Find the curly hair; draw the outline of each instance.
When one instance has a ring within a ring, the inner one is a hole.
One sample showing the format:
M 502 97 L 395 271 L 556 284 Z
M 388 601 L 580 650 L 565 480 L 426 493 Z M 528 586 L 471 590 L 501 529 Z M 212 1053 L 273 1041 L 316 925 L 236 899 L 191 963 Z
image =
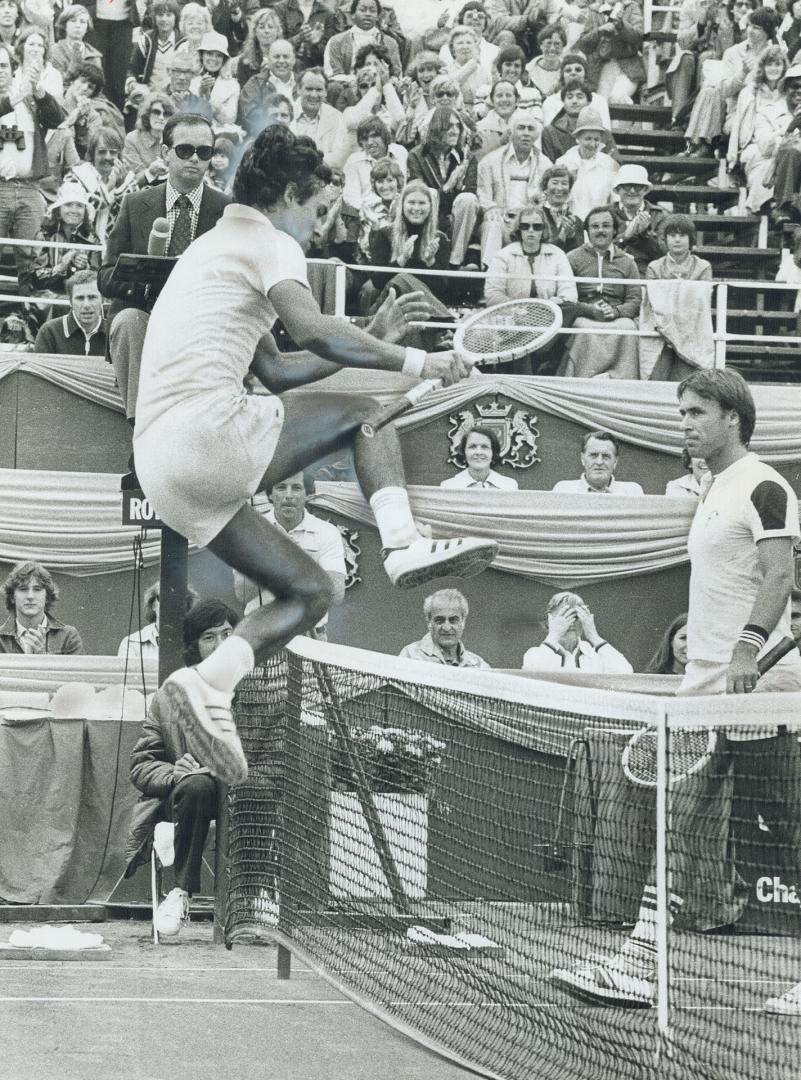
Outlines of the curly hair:
M 245 152 L 234 179 L 233 192 L 234 201 L 250 206 L 268 209 L 274 206 L 283 195 L 290 184 L 294 185 L 300 203 L 305 202 L 331 179 L 331 171 L 313 140 L 306 136 L 297 136 L 285 125 L 273 125 L 263 130 Z
M 159 104 L 163 107 L 165 115 L 168 119 L 175 114 L 175 107 L 173 101 L 168 95 L 158 92 L 151 92 L 144 98 L 139 106 L 137 113 L 136 128 L 142 130 L 149 132 L 151 130 L 150 121 L 150 111 L 155 104 Z
M 199 638 L 208 630 L 228 622 L 233 629 L 240 620 L 236 612 L 221 600 L 214 598 L 200 600 L 186 613 L 183 629 L 183 657 L 187 667 L 200 663 Z
M 31 560 L 15 564 L 3 585 L 7 610 L 14 613 L 15 609 L 14 593 L 17 589 L 26 586 L 31 579 L 35 579 L 46 589 L 45 613 L 50 614 L 52 608 L 59 596 L 59 591 L 47 569 L 41 564 Z
M 256 15 L 248 31 L 245 41 L 239 54 L 239 61 L 257 70 L 261 67 L 266 57 L 256 32 L 263 22 L 273 22 L 276 33 L 274 40 L 280 40 L 283 36 L 283 26 L 277 13 L 271 8 L 263 8 Z
M 374 57 L 390 66 L 391 62 L 391 57 L 387 48 L 380 42 L 371 42 L 362 46 L 356 51 L 353 63 L 353 72 L 356 73 L 364 68 L 369 57 Z

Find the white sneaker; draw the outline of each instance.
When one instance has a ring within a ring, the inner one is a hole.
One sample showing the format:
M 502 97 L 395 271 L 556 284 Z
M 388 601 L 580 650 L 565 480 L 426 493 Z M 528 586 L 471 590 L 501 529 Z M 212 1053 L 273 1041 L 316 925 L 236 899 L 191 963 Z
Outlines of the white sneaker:
M 173 822 L 161 821 L 155 825 L 153 840 L 153 846 L 160 863 L 164 867 L 173 866 L 175 857 L 174 848 L 174 840 L 175 826 Z
M 615 1006 L 647 1008 L 652 1005 L 655 994 L 654 977 L 644 970 L 630 964 L 624 958 L 618 957 L 603 963 L 588 960 L 580 963 L 571 969 L 554 969 L 549 976 L 550 980 L 572 995 L 595 1003 Z
M 410 588 L 443 576 L 468 577 L 478 574 L 487 568 L 499 554 L 499 544 L 494 541 L 468 537 L 433 540 L 422 537 L 407 547 L 388 550 L 384 557 L 385 569 L 392 583 L 400 588 Z
M 189 900 L 188 893 L 182 889 L 177 887 L 172 890 L 158 906 L 155 919 L 155 927 L 160 937 L 174 937 L 178 935 L 183 922 L 189 919 Z
M 767 1013 L 788 1016 L 801 1016 L 801 981 L 780 996 L 767 999 L 763 1006 L 763 1011 Z
M 193 667 L 180 669 L 171 674 L 162 687 L 186 739 L 188 749 L 198 761 L 207 766 L 215 776 L 228 785 L 240 784 L 247 779 L 248 765 L 231 713 L 231 696 L 209 686 Z

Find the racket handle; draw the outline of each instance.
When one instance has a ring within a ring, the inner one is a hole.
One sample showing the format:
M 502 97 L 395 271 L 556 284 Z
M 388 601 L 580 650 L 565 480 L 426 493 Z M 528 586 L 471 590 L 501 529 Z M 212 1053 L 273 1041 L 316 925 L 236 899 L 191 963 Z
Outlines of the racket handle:
M 758 660 L 757 664 L 760 676 L 764 674 L 789 653 L 798 648 L 797 644 L 791 637 L 783 637 L 780 641 Z
M 440 388 L 442 384 L 440 380 L 425 380 L 416 385 L 399 399 L 377 412 L 372 419 L 361 424 L 361 432 L 366 438 L 371 438 L 382 428 L 393 421 L 406 412 L 434 390 Z

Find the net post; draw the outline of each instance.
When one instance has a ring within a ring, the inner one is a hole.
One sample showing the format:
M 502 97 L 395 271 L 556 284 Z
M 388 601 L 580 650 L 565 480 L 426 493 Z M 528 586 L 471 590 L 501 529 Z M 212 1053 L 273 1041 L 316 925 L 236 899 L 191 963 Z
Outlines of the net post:
M 228 805 L 228 787 L 217 781 L 217 802 L 215 831 L 213 941 L 214 945 L 225 944 L 228 948 L 232 947 L 225 941 L 225 931 L 228 903 L 228 878 L 229 832 L 230 819 Z
M 302 764 L 300 746 L 301 727 L 299 693 L 292 694 L 292 684 L 302 685 L 304 660 L 285 649 L 287 665 L 287 690 L 284 714 L 283 758 L 284 792 L 279 811 L 279 881 L 277 930 L 284 940 L 290 939 L 294 912 L 297 906 L 297 885 L 302 869 L 298 864 L 296 846 L 288 838 L 293 835 L 292 825 L 298 823 L 300 811 L 299 783 Z M 291 975 L 291 949 L 279 939 L 277 957 L 277 979 L 288 980 Z
M 667 1050 L 670 1038 L 668 945 L 669 913 L 667 850 L 668 838 L 668 745 L 667 711 L 664 699 L 657 700 L 657 762 L 656 813 L 656 935 L 657 969 L 656 973 L 658 1044 L 657 1059 Z

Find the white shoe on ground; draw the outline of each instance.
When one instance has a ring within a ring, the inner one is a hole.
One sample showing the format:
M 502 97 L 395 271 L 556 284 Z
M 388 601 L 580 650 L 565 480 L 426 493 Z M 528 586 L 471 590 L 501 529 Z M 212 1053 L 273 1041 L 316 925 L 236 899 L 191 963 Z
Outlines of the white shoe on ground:
M 176 887 L 170 891 L 158 906 L 155 919 L 155 927 L 160 937 L 174 937 L 178 935 L 182 925 L 189 917 L 189 900 L 188 893 L 183 889 Z
M 771 1014 L 801 1017 L 801 981 L 779 996 L 770 998 L 764 1002 L 763 1011 Z
M 234 785 L 247 780 L 248 766 L 231 713 L 231 696 L 209 686 L 193 667 L 180 669 L 171 674 L 162 687 L 186 739 L 189 752 L 225 784 Z
M 653 1004 L 655 993 L 654 977 L 620 956 L 604 962 L 600 962 L 590 959 L 580 963 L 569 969 L 554 969 L 549 976 L 551 981 L 574 996 L 599 1004 L 614 1006 L 647 1008 Z
M 408 546 L 387 551 L 384 556 L 385 569 L 392 583 L 400 588 L 410 588 L 443 576 L 468 577 L 478 574 L 487 568 L 498 555 L 499 545 L 494 541 L 468 537 L 460 537 L 449 539 L 430 539 L 422 537 Z

